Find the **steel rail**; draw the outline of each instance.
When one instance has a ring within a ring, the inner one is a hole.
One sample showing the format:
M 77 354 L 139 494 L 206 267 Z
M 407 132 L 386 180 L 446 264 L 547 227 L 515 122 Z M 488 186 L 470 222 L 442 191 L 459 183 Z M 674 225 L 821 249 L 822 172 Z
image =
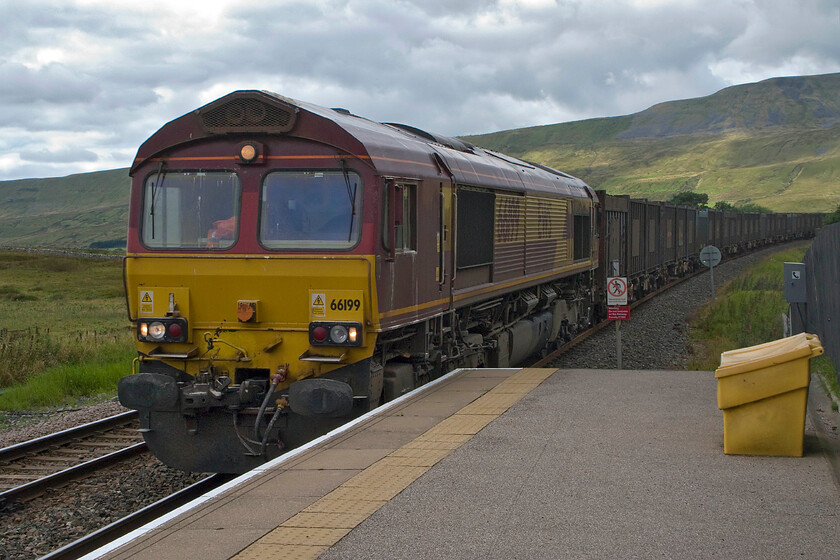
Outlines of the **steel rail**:
M 107 466 L 118 463 L 131 457 L 148 451 L 145 442 L 141 442 L 111 453 L 51 474 L 0 493 L 0 505 L 16 501 L 26 500 L 43 494 L 46 490 L 89 475 Z
M 570 341 L 564 344 L 529 366 L 536 368 L 543 367 L 552 361 L 573 348 L 608 325 L 614 322 L 613 320 L 605 319 L 581 333 Z M 684 281 L 708 271 L 702 268 L 675 279 L 629 305 L 632 310 Z
M 116 426 L 129 424 L 139 416 L 136 410 L 123 413 L 71 428 L 45 436 L 13 445 L 0 449 L 0 462 L 11 461 L 27 455 L 39 452 L 72 440 L 91 435 Z
M 235 478 L 238 475 L 222 474 L 215 474 L 193 484 L 142 509 L 56 550 L 40 558 L 40 560 L 75 560 L 82 556 L 95 550 L 164 515 Z

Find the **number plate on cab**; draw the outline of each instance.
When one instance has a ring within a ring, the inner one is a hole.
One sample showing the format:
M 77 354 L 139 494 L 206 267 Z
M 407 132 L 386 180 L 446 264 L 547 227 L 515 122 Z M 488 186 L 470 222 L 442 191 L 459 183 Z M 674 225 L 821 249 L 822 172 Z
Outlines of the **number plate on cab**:
M 352 321 L 363 323 L 365 314 L 363 292 L 359 290 L 310 290 L 310 320 L 322 320 L 327 319 L 331 320 Z

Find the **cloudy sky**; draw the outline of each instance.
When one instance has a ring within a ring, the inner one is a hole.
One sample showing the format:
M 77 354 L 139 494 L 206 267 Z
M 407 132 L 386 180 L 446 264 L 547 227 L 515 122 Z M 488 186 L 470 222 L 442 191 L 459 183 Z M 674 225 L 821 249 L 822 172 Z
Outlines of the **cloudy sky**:
M 263 89 L 330 107 L 343 107 L 374 120 L 404 123 L 452 136 L 638 112 L 658 102 L 709 95 L 727 86 L 781 76 L 840 72 L 840 0 L 115 0 L 0 0 L 0 180 L 55 176 L 129 166 L 139 144 L 164 123 L 236 89 Z

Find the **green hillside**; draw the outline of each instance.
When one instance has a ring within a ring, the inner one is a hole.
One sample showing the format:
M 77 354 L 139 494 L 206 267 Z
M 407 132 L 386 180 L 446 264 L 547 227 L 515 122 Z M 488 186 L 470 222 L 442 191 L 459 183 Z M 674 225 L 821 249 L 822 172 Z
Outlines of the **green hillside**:
M 753 202 L 776 211 L 832 211 L 840 204 L 840 73 L 821 76 L 777 78 L 753 84 L 730 87 L 708 97 L 663 103 L 634 115 L 596 119 L 507 131 L 464 138 L 475 144 L 563 170 L 607 192 L 664 201 L 680 190 L 709 193 L 711 203 L 722 201 L 738 204 Z
M 0 182 L 0 246 L 41 246 L 87 248 L 93 243 L 121 240 L 126 238 L 130 178 L 126 168 L 106 171 L 73 175 L 61 178 L 29 179 Z
M 708 97 L 662 103 L 632 115 L 541 126 L 466 137 L 471 143 L 550 166 L 579 177 L 599 190 L 664 201 L 680 190 L 707 193 L 711 202 L 755 203 L 777 212 L 794 211 L 832 212 L 840 205 L 840 74 L 772 79 L 728 88 Z M 0 246 L 88 247 L 93 243 L 123 240 L 126 234 L 129 181 L 126 168 L 52 179 L 31 179 L 0 182 Z

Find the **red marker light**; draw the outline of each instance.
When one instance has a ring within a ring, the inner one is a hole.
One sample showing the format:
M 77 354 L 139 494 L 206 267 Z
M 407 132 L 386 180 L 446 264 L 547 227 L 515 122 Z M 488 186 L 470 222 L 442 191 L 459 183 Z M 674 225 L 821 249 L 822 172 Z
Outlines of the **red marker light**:
M 182 332 L 182 328 L 180 324 L 176 323 L 169 324 L 168 333 L 169 337 L 177 339 L 181 338 Z
M 318 342 L 322 342 L 326 340 L 328 333 L 327 329 L 321 326 L 317 326 L 312 330 L 311 335 L 314 340 Z

